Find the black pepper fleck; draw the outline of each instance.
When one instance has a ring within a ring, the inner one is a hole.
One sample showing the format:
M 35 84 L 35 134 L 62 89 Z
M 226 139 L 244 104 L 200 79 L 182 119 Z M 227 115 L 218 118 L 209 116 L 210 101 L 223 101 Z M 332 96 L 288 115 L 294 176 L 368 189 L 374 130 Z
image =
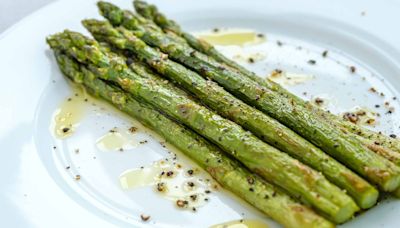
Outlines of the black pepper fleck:
M 165 174 L 169 177 L 173 176 L 174 172 L 173 171 L 169 171 Z
M 317 64 L 316 63 L 316 60 L 310 59 L 312 60 L 308 60 L 308 64 L 313 65 Z
M 140 215 L 140 216 L 142 220 L 143 221 L 147 221 L 151 218 L 150 217 L 149 215 L 145 215 L 144 214 Z
M 355 73 L 356 71 L 356 67 L 354 66 L 350 66 L 350 71 L 351 73 Z

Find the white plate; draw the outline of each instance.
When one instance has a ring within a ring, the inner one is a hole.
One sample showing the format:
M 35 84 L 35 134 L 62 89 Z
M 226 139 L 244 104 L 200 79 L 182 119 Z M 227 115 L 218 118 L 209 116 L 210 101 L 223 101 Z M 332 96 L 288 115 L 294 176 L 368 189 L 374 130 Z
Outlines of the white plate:
M 45 42 L 45 36 L 68 28 L 86 33 L 80 24 L 80 19 L 98 16 L 94 1 L 64 1 L 56 2 L 38 11 L 4 33 L 0 38 L 0 68 L 2 85 L 0 103 L 0 141 L 1 155 L 0 176 L 1 184 L 0 205 L 1 223 L 3 227 L 126 227 L 130 226 L 151 227 L 207 227 L 213 224 L 240 218 L 257 218 L 276 225 L 243 202 L 224 193 L 212 194 L 210 202 L 195 213 L 176 210 L 172 203 L 154 194 L 149 187 L 123 192 L 118 183 L 118 175 L 126 169 L 141 166 L 166 156 L 166 151 L 146 133 L 139 133 L 134 139 L 148 139 L 150 143 L 122 153 L 103 152 L 96 149 L 95 140 L 114 126 L 126 127 L 131 125 L 132 121 L 112 110 L 97 112 L 92 106 L 73 137 L 66 140 L 54 139 L 49 128 L 53 112 L 64 99 L 70 95 L 70 89 L 59 71 L 52 55 Z M 333 97 L 335 111 L 343 111 L 357 104 L 374 109 L 375 103 L 383 106 L 375 110 L 381 113 L 380 124 L 377 129 L 390 133 L 399 133 L 399 102 L 391 98 L 399 95 L 400 55 L 400 33 L 393 22 L 399 19 L 400 4 L 390 0 L 384 3 L 376 1 L 299 1 L 293 0 L 249 1 L 229 0 L 211 1 L 153 0 L 168 16 L 176 19 L 187 29 L 193 31 L 222 27 L 251 28 L 268 35 L 266 59 L 250 66 L 262 75 L 266 75 L 271 69 L 278 68 L 303 72 L 316 75 L 316 79 L 306 84 L 288 88 L 301 95 L 304 90 L 308 91 L 307 98 L 321 94 Z M 343 227 L 399 227 L 400 203 L 395 200 L 386 200 L 378 206 L 347 223 Z M 393 115 L 387 115 L 382 103 L 388 99 L 396 110 Z M 385 98 L 367 91 L 371 85 L 385 93 Z M 141 213 L 151 214 L 151 220 L 143 224 L 139 217 Z M 131 8 L 130 1 L 115 1 L 120 7 Z M 325 48 L 330 51 L 329 58 L 324 59 L 319 56 Z M 348 68 L 351 64 L 357 66 L 357 74 L 350 74 Z M 306 63 L 308 59 L 316 59 L 318 63 L 314 67 Z M 286 43 L 281 48 L 274 44 L 277 39 Z M 76 173 L 83 177 L 80 181 L 73 180 Z M 77 156 L 73 149 L 78 147 L 82 150 Z M 64 170 L 70 164 L 71 170 Z M 300 45 L 303 50 L 295 50 Z

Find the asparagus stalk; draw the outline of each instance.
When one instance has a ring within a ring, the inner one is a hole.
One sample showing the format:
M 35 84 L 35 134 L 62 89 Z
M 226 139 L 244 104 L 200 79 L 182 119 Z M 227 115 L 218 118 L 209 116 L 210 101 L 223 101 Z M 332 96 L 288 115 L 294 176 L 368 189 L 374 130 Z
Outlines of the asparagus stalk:
M 89 93 L 107 101 L 122 111 L 137 119 L 143 124 L 151 129 L 160 135 L 207 171 L 210 175 L 226 189 L 234 193 L 270 217 L 286 227 L 334 227 L 334 225 L 303 205 L 293 200 L 279 189 L 265 182 L 245 169 L 237 162 L 229 158 L 225 155 L 216 147 L 208 142 L 203 138 L 186 128 L 166 117 L 149 106 L 139 102 L 134 99 L 117 87 L 108 85 L 107 83 L 99 79 L 83 65 L 80 65 L 71 58 L 56 51 L 56 58 L 62 72 L 76 83 L 83 84 Z M 249 191 L 250 187 L 254 191 Z
M 134 6 L 137 12 L 144 17 L 153 21 L 165 31 L 168 32 L 172 32 L 182 37 L 195 49 L 214 58 L 214 59 L 231 67 L 237 70 L 245 76 L 255 81 L 261 85 L 281 94 L 281 95 L 294 100 L 299 105 L 311 108 L 314 113 L 324 118 L 328 121 L 336 124 L 348 131 L 367 139 L 367 141 L 372 140 L 384 147 L 386 147 L 396 152 L 400 152 L 400 140 L 397 140 L 359 126 L 342 119 L 341 118 L 305 101 L 291 93 L 273 81 L 263 79 L 247 69 L 221 54 L 214 46 L 203 40 L 197 38 L 189 33 L 183 31 L 175 21 L 168 19 L 165 15 L 158 11 L 157 7 L 140 0 L 134 0 Z
M 206 108 L 154 81 L 140 76 L 130 71 L 121 58 L 114 57 L 110 58 L 104 53 L 100 51 L 98 46 L 95 42 L 77 33 L 67 31 L 47 38 L 50 47 L 60 49 L 76 59 L 80 62 L 88 64 L 89 69 L 101 78 L 117 84 L 132 95 L 136 99 L 145 101 L 194 130 L 198 133 L 219 146 L 231 155 L 240 161 L 251 170 L 273 183 L 282 187 L 293 196 L 310 203 L 323 214 L 333 221 L 340 223 L 345 221 L 352 217 L 354 213 L 358 208 L 354 201 L 337 187 L 326 180 L 323 175 L 276 149 L 263 142 L 253 135 L 234 123 L 218 115 Z M 140 40 L 131 36 L 131 41 L 135 40 L 141 42 L 135 44 L 143 47 L 146 45 Z M 126 44 L 124 40 L 116 38 L 115 41 L 121 45 Z
M 288 126 L 320 148 L 324 148 L 324 151 L 345 164 L 374 183 L 379 185 L 384 191 L 392 191 L 398 187 L 400 183 L 400 168 L 361 145 L 360 141 L 341 131 L 334 128 L 302 106 L 297 104 L 294 100 L 283 97 L 277 93 L 268 89 L 245 77 L 240 74 L 225 67 L 209 57 L 190 48 L 180 44 L 154 29 L 142 29 L 135 33 L 140 36 L 147 42 L 158 47 L 172 58 L 195 70 L 204 76 L 213 79 L 232 93 L 243 99 L 248 103 L 255 106 L 262 111 Z M 124 35 L 128 38 L 133 34 L 125 30 Z M 140 21 L 131 19 L 135 23 L 140 23 Z
M 170 61 L 161 61 L 153 65 L 157 70 L 195 95 L 199 99 L 207 105 L 215 110 L 221 115 L 239 124 L 245 128 L 251 131 L 260 138 L 279 149 L 288 153 L 304 163 L 321 172 L 333 183 L 346 190 L 349 195 L 353 197 L 361 208 L 369 208 L 375 204 L 379 194 L 377 190 L 366 181 L 310 143 L 302 138 L 294 132 L 274 119 L 268 116 L 246 104 L 229 93 L 215 83 L 206 80 L 196 73 L 187 69 L 181 65 Z M 98 21 L 86 20 L 84 23 L 88 30 L 95 34 L 99 34 L 100 30 L 105 31 L 108 25 Z M 141 68 L 136 64 L 132 64 L 134 71 L 140 75 L 148 75 L 149 72 Z M 145 61 L 152 61 L 154 58 L 147 58 L 139 52 L 135 51 L 139 57 L 143 56 Z M 162 53 L 153 53 L 152 56 L 156 58 Z M 157 79 L 153 75 L 153 81 Z

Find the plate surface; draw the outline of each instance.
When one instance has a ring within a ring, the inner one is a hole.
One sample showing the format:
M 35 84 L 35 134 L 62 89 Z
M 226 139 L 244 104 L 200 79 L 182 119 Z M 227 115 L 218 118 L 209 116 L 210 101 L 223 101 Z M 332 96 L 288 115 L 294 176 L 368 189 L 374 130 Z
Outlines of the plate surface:
M 0 100 L 0 138 L 1 154 L 0 177 L 1 181 L 0 208 L 3 227 L 131 227 L 205 227 L 226 221 L 243 218 L 256 218 L 274 226 L 278 226 L 244 203 L 223 191 L 211 194 L 210 202 L 195 213 L 177 210 L 171 202 L 156 195 L 151 188 L 146 187 L 129 191 L 121 190 L 117 177 L 125 170 L 145 165 L 168 156 L 168 150 L 163 148 L 147 131 L 141 130 L 133 138 L 138 141 L 149 140 L 147 144 L 120 153 L 99 151 L 96 146 L 96 140 L 114 127 L 122 129 L 141 125 L 105 105 L 89 106 L 74 136 L 64 140 L 55 139 L 49 126 L 54 112 L 63 100 L 72 95 L 71 89 L 60 73 L 51 52 L 45 42 L 45 36 L 67 28 L 88 34 L 79 23 L 82 18 L 99 17 L 94 1 L 64 1 L 56 2 L 38 11 L 11 28 L 0 36 L 0 66 L 3 85 Z M 357 105 L 368 108 L 381 115 L 376 130 L 399 134 L 399 102 L 392 97 L 399 97 L 400 78 L 400 33 L 389 24 L 399 18 L 400 3 L 389 1 L 384 4 L 374 1 L 298 1 L 294 0 L 248 1 L 231 0 L 211 1 L 156 0 L 151 2 L 157 4 L 162 11 L 179 22 L 188 31 L 208 30 L 216 27 L 250 28 L 267 35 L 267 42 L 259 47 L 246 47 L 246 52 L 261 52 L 265 57 L 254 64 L 243 63 L 264 77 L 276 68 L 312 75 L 316 78 L 304 84 L 287 87 L 307 100 L 320 96 L 329 98 L 328 107 L 339 114 Z M 388 199 L 342 227 L 399 227 L 400 202 Z M 131 9 L 131 1 L 113 1 L 119 6 Z M 142 213 L 151 215 L 150 221 L 144 223 L 139 219 Z M 387 114 L 386 100 L 395 109 L 394 113 Z M 226 47 L 220 47 L 234 57 L 235 51 Z M 372 87 L 385 94 L 384 96 L 368 91 Z M 329 58 L 322 58 L 321 53 L 325 50 L 329 51 Z M 358 69 L 354 75 L 349 70 L 350 65 Z M 317 64 L 311 65 L 307 62 L 312 58 Z M 74 179 L 76 174 L 82 175 L 80 181 Z M 79 154 L 75 153 L 76 148 L 80 149 Z M 182 162 L 190 166 L 191 162 Z M 381 108 L 374 108 L 377 103 Z M 282 42 L 282 46 L 276 44 Z

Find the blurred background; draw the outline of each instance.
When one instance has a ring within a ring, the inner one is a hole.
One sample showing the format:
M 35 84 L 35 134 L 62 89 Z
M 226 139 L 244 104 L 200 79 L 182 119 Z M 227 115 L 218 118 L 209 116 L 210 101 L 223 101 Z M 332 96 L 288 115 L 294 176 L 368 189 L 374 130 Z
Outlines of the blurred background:
M 0 0 L 0 33 L 1 33 L 24 17 L 33 12 L 39 8 L 51 2 L 56 1 L 54 0 Z

